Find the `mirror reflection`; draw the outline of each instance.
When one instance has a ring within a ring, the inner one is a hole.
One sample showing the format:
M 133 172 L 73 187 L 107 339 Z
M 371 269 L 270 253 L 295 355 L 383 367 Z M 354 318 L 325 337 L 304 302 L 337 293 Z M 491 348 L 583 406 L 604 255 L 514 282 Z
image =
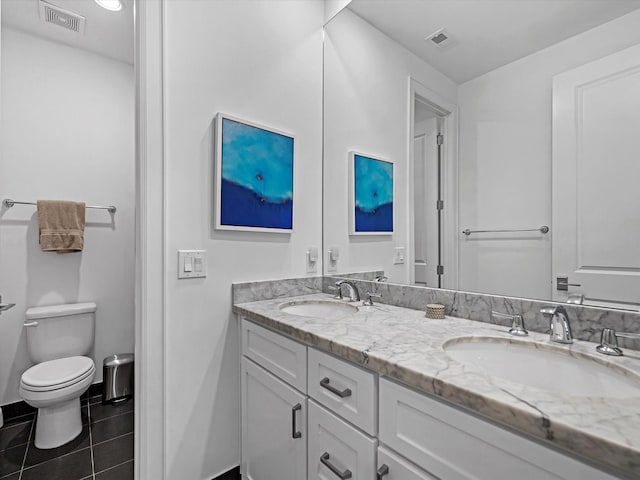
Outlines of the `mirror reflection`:
M 638 310 L 640 303 L 640 161 L 640 0 L 489 1 L 353 0 L 325 26 L 324 58 L 324 220 L 325 275 L 355 274 L 370 279 L 383 274 L 390 282 Z M 349 156 L 349 151 L 394 163 L 393 232 L 360 236 L 350 221 L 355 211 L 374 219 L 378 210 L 357 198 L 358 185 Z

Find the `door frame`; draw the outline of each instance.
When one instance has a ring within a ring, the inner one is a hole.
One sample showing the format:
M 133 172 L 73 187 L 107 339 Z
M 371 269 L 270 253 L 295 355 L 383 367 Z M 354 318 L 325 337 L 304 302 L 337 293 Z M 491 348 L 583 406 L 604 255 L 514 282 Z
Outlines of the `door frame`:
M 135 147 L 136 169 L 135 262 L 135 441 L 134 466 L 136 479 L 156 478 L 162 480 L 166 479 L 166 393 L 165 370 L 166 254 L 165 240 L 166 236 L 165 213 L 166 209 L 165 182 L 163 86 L 163 0 L 136 0 L 134 12 L 135 18 Z
M 415 229 L 413 222 L 414 214 L 413 196 L 414 192 L 413 184 L 414 168 L 414 147 L 415 103 L 416 99 L 428 105 L 443 116 L 443 163 L 441 183 L 444 202 L 444 211 L 441 234 L 442 248 L 442 258 L 444 269 L 442 288 L 458 290 L 458 196 L 457 192 L 458 176 L 458 106 L 450 102 L 409 75 L 408 115 L 407 160 L 408 167 L 406 183 L 408 187 L 407 206 L 408 243 L 407 262 L 408 266 L 408 280 L 412 285 L 415 280 L 415 271 L 413 266 L 415 261 L 415 243 L 414 239 Z

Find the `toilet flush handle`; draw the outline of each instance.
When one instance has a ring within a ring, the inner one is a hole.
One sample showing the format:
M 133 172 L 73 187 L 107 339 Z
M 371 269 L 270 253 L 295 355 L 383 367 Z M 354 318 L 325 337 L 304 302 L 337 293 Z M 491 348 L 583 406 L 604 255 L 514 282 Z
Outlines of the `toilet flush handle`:
M 27 322 L 22 325 L 25 327 L 36 327 L 38 326 L 38 322 L 36 321 L 30 321 L 32 322 Z

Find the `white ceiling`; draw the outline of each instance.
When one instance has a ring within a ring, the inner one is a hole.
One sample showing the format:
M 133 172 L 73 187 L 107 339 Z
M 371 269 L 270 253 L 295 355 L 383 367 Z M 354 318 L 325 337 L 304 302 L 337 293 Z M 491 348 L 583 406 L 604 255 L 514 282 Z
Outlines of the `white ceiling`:
M 40 20 L 38 0 L 1 0 L 1 12 L 2 24 L 11 27 L 48 39 L 74 47 L 83 49 L 124 62 L 133 64 L 134 58 L 134 35 L 133 0 L 123 0 L 124 9 L 118 12 L 111 12 L 97 5 L 94 0 L 48 0 L 49 4 L 62 8 L 85 17 L 86 21 L 84 34 L 79 34 L 53 24 L 47 24 Z
M 640 8 L 640 0 L 353 0 L 347 7 L 459 84 L 464 82 L 630 12 Z M 450 45 L 443 49 L 423 40 L 443 27 L 452 40 Z

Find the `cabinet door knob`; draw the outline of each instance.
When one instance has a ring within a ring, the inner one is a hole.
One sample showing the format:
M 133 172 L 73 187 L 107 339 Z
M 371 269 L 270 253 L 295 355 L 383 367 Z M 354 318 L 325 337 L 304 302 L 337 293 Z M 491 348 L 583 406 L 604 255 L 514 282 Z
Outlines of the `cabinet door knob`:
M 380 467 L 377 471 L 377 480 L 383 480 L 383 477 L 389 473 L 389 469 L 388 465 L 384 464 L 380 466 Z
M 333 472 L 336 476 L 342 480 L 346 480 L 352 478 L 352 472 L 348 469 L 342 472 L 330 462 L 330 454 L 326 451 L 320 458 L 322 464 L 323 464 Z
M 341 391 L 336 388 L 330 384 L 330 380 L 328 377 L 325 377 L 320 381 L 320 385 L 324 388 L 328 390 L 341 398 L 345 398 L 352 395 L 351 389 L 347 388 Z
M 302 409 L 302 405 L 299 403 L 292 407 L 292 438 L 297 439 L 302 437 L 302 433 L 297 429 L 297 421 L 296 412 Z

